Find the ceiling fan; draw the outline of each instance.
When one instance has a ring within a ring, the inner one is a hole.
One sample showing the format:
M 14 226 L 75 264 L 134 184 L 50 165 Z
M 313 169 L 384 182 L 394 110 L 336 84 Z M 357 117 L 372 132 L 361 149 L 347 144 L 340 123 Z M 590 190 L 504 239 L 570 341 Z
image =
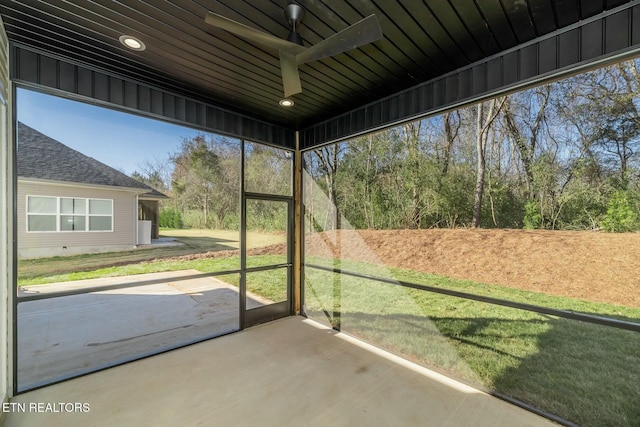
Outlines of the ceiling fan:
M 348 51 L 376 41 L 383 37 L 376 15 L 371 15 L 318 43 L 308 48 L 303 46 L 302 39 L 296 30 L 304 18 L 304 9 L 296 3 L 285 6 L 284 15 L 292 29 L 286 40 L 250 27 L 238 22 L 209 11 L 205 18 L 205 22 L 239 36 L 279 51 L 281 70 L 285 99 L 302 91 L 298 68 L 298 65 L 322 59 Z

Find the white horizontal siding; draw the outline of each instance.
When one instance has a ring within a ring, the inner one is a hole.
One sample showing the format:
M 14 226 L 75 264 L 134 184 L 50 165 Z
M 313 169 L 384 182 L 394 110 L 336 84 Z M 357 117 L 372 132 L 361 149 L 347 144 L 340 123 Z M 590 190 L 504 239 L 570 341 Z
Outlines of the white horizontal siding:
M 18 250 L 21 257 L 38 256 L 44 256 L 49 248 L 51 256 L 58 255 L 66 251 L 70 253 L 83 253 L 82 248 L 86 248 L 88 252 L 94 252 L 96 248 L 108 248 L 121 249 L 125 247 L 132 247 L 136 245 L 137 202 L 135 193 L 127 191 L 32 183 L 18 181 L 17 210 Z M 26 217 L 27 195 L 86 198 L 113 199 L 113 232 L 27 232 Z

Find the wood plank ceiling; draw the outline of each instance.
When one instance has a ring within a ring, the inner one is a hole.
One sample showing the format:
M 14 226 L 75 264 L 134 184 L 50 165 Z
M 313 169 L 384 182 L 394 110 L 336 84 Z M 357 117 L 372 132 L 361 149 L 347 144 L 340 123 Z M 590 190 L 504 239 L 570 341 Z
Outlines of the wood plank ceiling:
M 303 92 L 294 96 L 295 106 L 288 110 L 277 104 L 283 96 L 278 53 L 205 23 L 204 15 L 211 11 L 279 37 L 286 38 L 289 31 L 282 9 L 290 0 L 93 0 L 89 1 L 41 0 L 0 0 L 0 10 L 10 41 L 35 48 L 228 108 L 277 124 L 298 129 L 389 95 L 629 2 L 623 0 L 299 0 L 307 13 L 299 32 L 306 46 L 313 45 L 371 14 L 378 16 L 384 38 L 376 43 L 323 60 L 299 66 Z M 146 50 L 138 53 L 127 49 L 117 41 L 122 34 L 137 36 L 146 44 Z

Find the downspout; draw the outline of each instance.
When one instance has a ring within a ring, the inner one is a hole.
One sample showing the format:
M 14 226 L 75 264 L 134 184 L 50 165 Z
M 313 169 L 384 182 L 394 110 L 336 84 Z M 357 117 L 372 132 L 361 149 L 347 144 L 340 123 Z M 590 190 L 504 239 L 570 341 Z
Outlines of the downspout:
M 139 212 L 139 194 L 135 193 L 134 219 L 134 225 L 135 223 L 134 231 L 135 235 L 134 236 L 135 247 L 139 246 L 139 222 L 138 218 Z

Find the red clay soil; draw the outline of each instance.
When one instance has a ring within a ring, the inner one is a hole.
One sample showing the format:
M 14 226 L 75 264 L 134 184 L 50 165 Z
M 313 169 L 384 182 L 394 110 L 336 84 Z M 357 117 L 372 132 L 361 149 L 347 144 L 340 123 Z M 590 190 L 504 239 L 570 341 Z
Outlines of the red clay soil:
M 579 231 L 455 229 L 432 229 L 428 230 L 367 230 L 320 233 L 307 236 L 306 245 L 307 254 L 343 257 L 350 260 L 359 260 L 486 283 L 551 294 L 636 307 L 640 307 L 640 233 L 627 233 L 623 234 Z M 340 245 L 335 246 L 339 237 Z

